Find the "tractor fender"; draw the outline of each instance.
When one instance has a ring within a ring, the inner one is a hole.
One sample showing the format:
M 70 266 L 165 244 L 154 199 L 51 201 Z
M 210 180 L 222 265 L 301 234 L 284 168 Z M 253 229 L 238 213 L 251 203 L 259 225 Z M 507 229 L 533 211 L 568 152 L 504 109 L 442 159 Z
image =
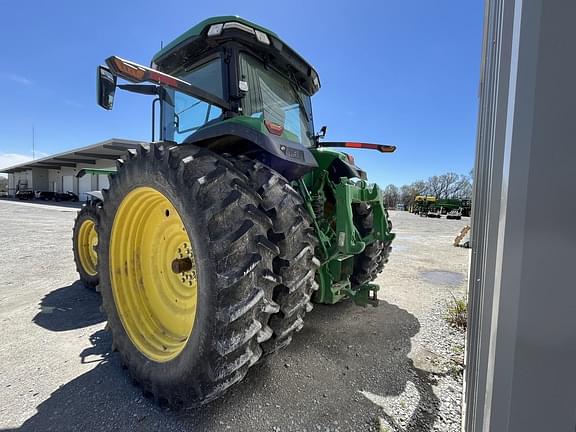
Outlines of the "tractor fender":
M 327 171 L 331 181 L 338 183 L 342 177 L 349 178 L 358 178 L 363 180 L 367 179 L 366 173 L 349 160 L 349 156 L 345 153 L 324 147 L 312 149 L 312 152 L 318 163 L 320 168 Z
M 364 180 L 368 179 L 365 172 L 353 164 L 345 161 L 335 157 L 328 167 L 329 178 L 336 183 L 341 177 L 352 178 L 358 178 Z
M 234 122 L 221 122 L 199 130 L 187 138 L 183 144 L 194 144 L 201 147 L 205 147 L 217 153 L 229 153 L 235 155 L 241 154 L 259 161 L 269 166 L 290 181 L 300 178 L 319 166 L 310 150 L 302 145 L 278 136 L 270 135 L 245 125 Z

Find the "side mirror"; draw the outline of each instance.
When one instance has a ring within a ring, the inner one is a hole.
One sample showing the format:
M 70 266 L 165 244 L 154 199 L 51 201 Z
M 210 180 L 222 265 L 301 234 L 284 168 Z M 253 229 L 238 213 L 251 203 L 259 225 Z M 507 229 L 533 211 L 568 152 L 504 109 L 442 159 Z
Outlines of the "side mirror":
M 320 131 L 317 136 L 321 139 L 325 138 L 327 131 L 327 126 L 322 126 L 320 130 Z
M 107 110 L 111 110 L 113 106 L 115 91 L 116 87 L 117 77 L 107 68 L 103 66 L 98 66 L 97 73 L 97 101 L 98 105 Z

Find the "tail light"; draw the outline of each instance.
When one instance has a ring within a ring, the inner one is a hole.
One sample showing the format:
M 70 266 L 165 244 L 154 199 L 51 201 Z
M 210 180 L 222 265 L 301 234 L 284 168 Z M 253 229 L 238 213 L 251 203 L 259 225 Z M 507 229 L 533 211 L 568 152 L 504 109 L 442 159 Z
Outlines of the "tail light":
M 273 134 L 278 136 L 282 135 L 282 134 L 284 130 L 284 126 L 270 121 L 268 120 L 264 120 L 264 123 L 269 132 Z

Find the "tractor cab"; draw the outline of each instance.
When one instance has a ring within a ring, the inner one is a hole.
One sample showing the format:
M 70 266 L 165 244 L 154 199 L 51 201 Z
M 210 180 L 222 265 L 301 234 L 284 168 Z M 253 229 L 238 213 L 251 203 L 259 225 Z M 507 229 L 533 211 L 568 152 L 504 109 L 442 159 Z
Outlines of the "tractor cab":
M 234 123 L 252 128 L 265 134 L 277 136 L 310 148 L 314 135 L 310 98 L 320 87 L 318 74 L 310 65 L 269 30 L 237 17 L 213 17 L 196 25 L 164 48 L 153 57 L 151 67 L 190 83 L 229 103 L 229 110 L 170 89 L 163 101 L 163 113 L 162 124 L 164 139 L 184 142 L 193 133 L 204 127 L 232 119 Z
M 107 59 L 108 68 L 100 67 L 99 93 L 103 101 L 100 105 L 110 110 L 112 105 L 104 94 L 107 88 L 116 88 L 116 75 L 136 83 L 151 81 L 159 84 L 155 86 L 138 84 L 118 85 L 120 89 L 154 95 L 160 103 L 160 140 L 201 145 L 216 151 L 234 154 L 248 154 L 269 164 L 287 177 L 296 178 L 318 166 L 308 148 L 315 146 L 315 139 L 310 97 L 320 89 L 319 75 L 307 62 L 281 40 L 275 33 L 235 16 L 209 18 L 193 27 L 155 54 L 149 68 L 115 57 Z
M 155 54 L 149 68 L 114 56 L 106 59 L 107 67 L 100 66 L 98 70 L 98 104 L 107 110 L 112 108 L 115 88 L 156 96 L 154 101 L 160 104 L 160 113 L 158 122 L 153 104 L 152 141 L 156 140 L 156 122 L 160 125 L 159 140 L 198 145 L 220 153 L 241 154 L 261 161 L 292 181 L 319 167 L 318 159 L 339 160 L 338 165 L 345 165 L 336 176 L 351 174 L 360 178 L 360 171 L 350 163 L 347 156 L 338 152 L 323 154 L 311 150 L 321 147 L 340 147 L 373 149 L 382 152 L 394 152 L 395 146 L 354 142 L 319 142 L 325 135 L 326 127 L 318 134 L 314 133 L 311 98 L 320 88 L 320 79 L 315 69 L 271 31 L 237 16 L 226 16 L 207 19 L 196 25 Z M 117 76 L 136 84 L 116 84 Z M 140 83 L 150 82 L 156 85 Z

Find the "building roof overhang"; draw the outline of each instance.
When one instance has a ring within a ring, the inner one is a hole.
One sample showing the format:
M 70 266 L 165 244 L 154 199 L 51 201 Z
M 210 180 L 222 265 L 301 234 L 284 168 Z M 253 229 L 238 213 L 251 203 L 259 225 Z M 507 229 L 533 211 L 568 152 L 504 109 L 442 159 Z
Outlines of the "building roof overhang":
M 0 173 L 13 173 L 21 171 L 26 171 L 35 168 L 43 168 L 60 170 L 64 167 L 70 167 L 75 168 L 79 165 L 96 165 L 98 160 L 107 160 L 114 161 L 124 155 L 128 149 L 137 149 L 143 142 L 139 141 L 113 138 L 102 142 L 88 146 L 74 149 L 61 153 L 29 161 L 8 167 L 4 168 L 0 167 Z

